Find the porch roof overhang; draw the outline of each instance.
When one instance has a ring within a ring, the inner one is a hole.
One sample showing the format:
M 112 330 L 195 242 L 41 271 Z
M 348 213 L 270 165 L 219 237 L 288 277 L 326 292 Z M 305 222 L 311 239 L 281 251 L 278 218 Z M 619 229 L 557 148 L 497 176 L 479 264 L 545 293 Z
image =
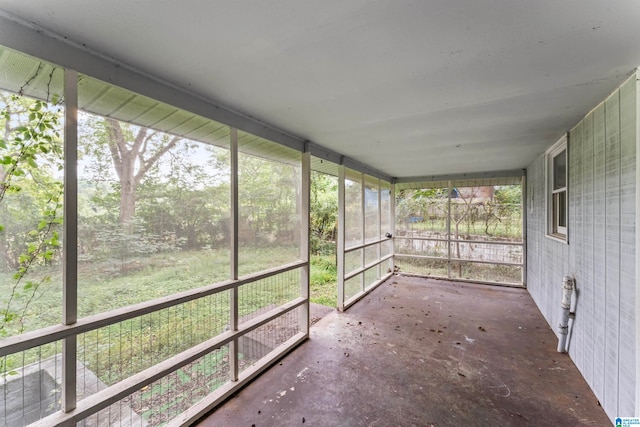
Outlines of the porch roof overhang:
M 309 148 L 319 161 L 350 166 L 379 177 L 403 182 L 480 173 L 522 170 L 619 84 L 640 64 L 640 3 L 634 1 L 581 0 L 528 2 L 497 0 L 473 2 L 439 1 L 426 3 L 371 1 L 303 3 L 292 0 L 273 2 L 103 2 L 99 1 L 1 0 L 0 5 L 0 44 L 84 73 L 293 148 Z

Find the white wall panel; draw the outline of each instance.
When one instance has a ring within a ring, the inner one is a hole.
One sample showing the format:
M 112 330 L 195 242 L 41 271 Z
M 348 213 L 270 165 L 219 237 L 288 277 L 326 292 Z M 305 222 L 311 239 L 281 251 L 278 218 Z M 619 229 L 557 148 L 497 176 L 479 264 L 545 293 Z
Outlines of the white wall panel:
M 569 252 L 569 268 L 568 273 L 576 278 L 577 298 L 575 304 L 581 303 L 582 295 L 581 288 L 585 281 L 581 277 L 584 252 L 584 231 L 582 201 L 582 173 L 583 127 L 581 122 L 571 133 L 569 145 L 568 159 L 570 166 L 569 171 L 569 181 L 572 185 L 572 191 L 568 193 L 570 207 L 575 207 L 568 211 L 568 220 L 571 225 L 571 231 L 569 237 L 571 248 Z M 584 329 L 583 324 L 584 316 L 576 316 L 573 323 L 571 340 L 569 342 L 569 349 L 577 365 L 581 365 L 584 358 Z
M 594 351 L 594 381 L 592 387 L 598 399 L 602 402 L 604 401 L 604 384 L 605 376 L 604 372 L 605 362 L 605 321 L 606 317 L 605 272 L 603 267 L 605 260 L 605 208 L 606 204 L 605 195 L 605 144 L 604 121 L 604 105 L 594 111 L 594 215 L 593 219 L 594 237 L 594 262 L 593 266 L 594 276 L 593 291 L 595 302 L 592 314 L 594 321 L 593 347 Z
M 545 218 L 545 157 L 541 156 L 527 169 L 529 209 L 527 213 L 528 249 L 528 289 L 555 333 L 559 322 L 562 276 L 570 275 L 576 278 L 576 316 L 570 336 L 569 354 L 610 417 L 635 415 L 636 363 L 635 320 L 636 276 L 635 267 L 636 199 L 636 118 L 637 82 L 635 75 L 592 111 L 571 131 L 569 139 L 569 243 L 565 244 L 546 237 Z
M 620 183 L 620 150 L 619 127 L 619 94 L 616 90 L 607 100 L 604 105 L 605 109 L 605 194 L 606 204 L 604 229 L 605 227 L 605 258 L 604 262 L 607 311 L 605 321 L 605 376 L 604 407 L 617 414 L 618 390 L 618 364 L 619 328 L 619 311 L 613 307 L 619 306 L 620 296 Z
M 594 268 L 595 262 L 594 231 L 594 208 L 595 204 L 594 191 L 594 147 L 593 114 L 589 114 L 582 124 L 582 166 L 583 170 L 582 177 L 582 207 L 583 219 L 582 240 L 583 252 L 582 265 L 575 273 L 580 275 L 580 292 L 579 304 L 584 308 L 585 314 L 577 319 L 578 327 L 583 331 L 583 341 L 584 357 L 581 370 L 587 382 L 594 383 L 594 353 L 591 345 L 593 340 L 594 328 L 594 305 L 596 301 L 595 294 Z
M 628 391 L 635 389 L 636 368 L 635 363 L 635 259 L 636 255 L 635 240 L 636 226 L 635 222 L 636 212 L 635 186 L 636 180 L 636 113 L 635 109 L 636 101 L 636 82 L 634 78 L 620 88 L 620 138 L 621 146 L 620 191 L 621 198 L 620 211 L 620 297 L 619 319 L 620 323 L 619 348 L 619 401 L 618 414 L 632 414 L 634 409 L 634 393 Z

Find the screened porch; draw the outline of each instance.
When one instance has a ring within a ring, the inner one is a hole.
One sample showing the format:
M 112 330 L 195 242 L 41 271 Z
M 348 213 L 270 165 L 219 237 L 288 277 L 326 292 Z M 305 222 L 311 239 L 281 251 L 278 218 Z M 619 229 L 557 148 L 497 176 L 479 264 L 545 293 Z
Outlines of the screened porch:
M 3 296 L 4 320 L 0 359 L 2 371 L 2 418 L 4 425 L 158 425 L 194 422 L 310 337 L 310 263 L 311 171 L 332 175 L 337 181 L 336 237 L 333 241 L 336 265 L 334 309 L 347 310 L 397 273 L 521 287 L 525 286 L 523 216 L 523 171 L 516 171 L 424 181 L 397 180 L 312 146 L 289 147 L 4 47 L 0 52 L 6 148 L 19 154 L 8 173 L 3 221 L 6 226 L 4 253 L 7 290 Z M 11 273 L 11 256 L 17 260 L 18 273 Z
M 640 414 L 640 253 L 638 164 L 640 160 L 639 6 L 634 0 L 542 2 L 388 2 L 381 0 L 324 3 L 276 2 L 138 2 L 2 0 L 0 8 L 0 426 L 342 425 L 556 425 L 602 425 Z

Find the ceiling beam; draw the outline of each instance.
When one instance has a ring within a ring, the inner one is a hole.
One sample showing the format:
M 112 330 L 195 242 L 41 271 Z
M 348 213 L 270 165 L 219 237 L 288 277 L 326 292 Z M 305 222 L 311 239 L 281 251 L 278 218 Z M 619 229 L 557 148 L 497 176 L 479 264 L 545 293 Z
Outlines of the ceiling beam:
M 395 182 L 399 184 L 404 183 L 439 181 L 448 181 L 481 179 L 494 178 L 503 178 L 520 177 L 525 175 L 525 169 L 513 169 L 511 170 L 491 171 L 481 172 L 454 174 L 434 175 L 414 177 L 407 177 L 397 178 Z

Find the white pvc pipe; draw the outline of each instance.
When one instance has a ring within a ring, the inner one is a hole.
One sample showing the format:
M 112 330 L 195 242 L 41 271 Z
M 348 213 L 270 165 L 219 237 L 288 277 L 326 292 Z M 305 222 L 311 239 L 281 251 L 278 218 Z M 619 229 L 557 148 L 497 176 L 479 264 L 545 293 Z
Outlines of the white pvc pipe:
M 568 324 L 570 315 L 571 299 L 574 287 L 573 277 L 568 276 L 563 276 L 563 285 L 562 289 L 563 291 L 561 305 L 562 310 L 561 317 L 561 321 L 558 327 L 559 339 L 557 351 L 562 353 L 566 352 L 566 343 L 568 332 Z

